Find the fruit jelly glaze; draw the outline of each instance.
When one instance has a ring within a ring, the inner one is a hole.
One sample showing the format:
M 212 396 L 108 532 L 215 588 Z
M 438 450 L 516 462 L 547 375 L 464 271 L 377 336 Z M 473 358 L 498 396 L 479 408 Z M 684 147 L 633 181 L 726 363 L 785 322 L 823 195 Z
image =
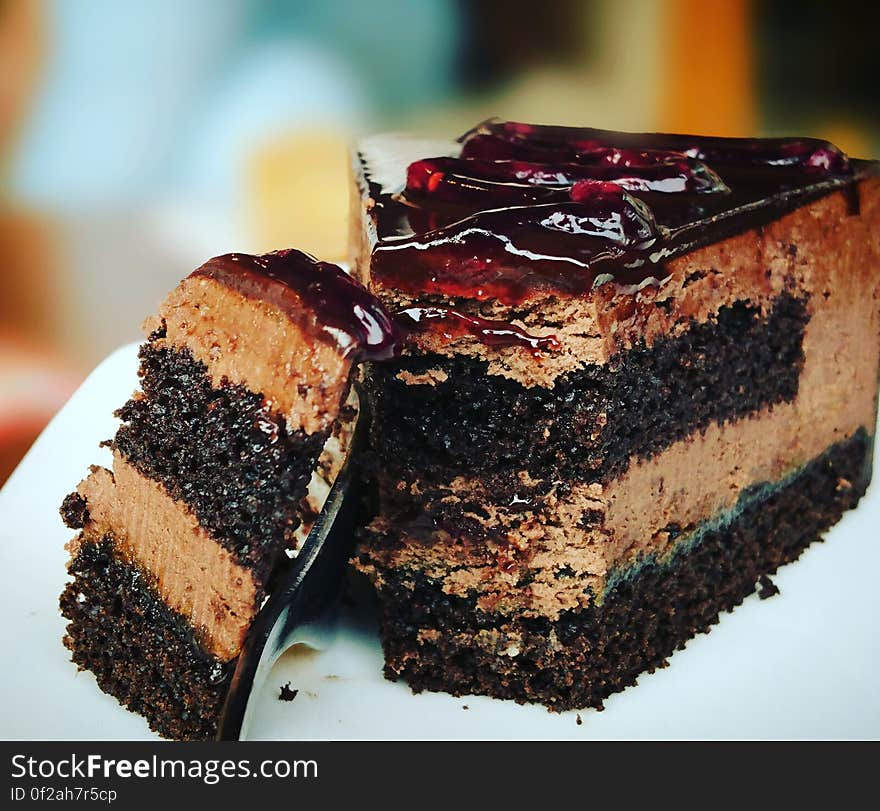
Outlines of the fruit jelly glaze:
M 663 277 L 665 261 L 689 250 L 776 219 L 782 214 L 834 190 L 852 188 L 857 180 L 876 171 L 876 164 L 851 160 L 830 143 L 813 139 L 730 139 L 680 135 L 617 133 L 601 130 L 528 125 L 511 122 L 486 122 L 462 137 L 459 157 L 426 157 L 409 165 L 405 190 L 393 196 L 372 188 L 380 238 L 372 257 L 371 276 L 376 285 L 413 294 L 436 294 L 450 298 L 493 299 L 511 304 L 548 294 L 581 295 L 606 282 L 632 286 Z

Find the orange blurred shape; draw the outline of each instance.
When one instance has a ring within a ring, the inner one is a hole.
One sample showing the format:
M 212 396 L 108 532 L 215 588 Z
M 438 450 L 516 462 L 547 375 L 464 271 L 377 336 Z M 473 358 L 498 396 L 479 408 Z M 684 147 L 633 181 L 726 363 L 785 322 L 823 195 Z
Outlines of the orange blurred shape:
M 52 353 L 38 349 L 13 336 L 0 334 L 0 485 L 4 481 L 51 418 L 71 396 L 79 382 L 78 377 Z
M 343 260 L 347 255 L 347 221 L 349 201 L 349 162 L 348 139 L 343 133 L 331 129 L 317 130 L 280 135 L 263 143 L 248 159 L 248 185 L 247 214 L 255 242 L 260 250 L 272 250 L 289 247 L 297 247 L 326 260 Z
M 0 161 L 6 158 L 24 118 L 27 107 L 33 96 L 43 52 L 43 7 L 37 0 L 1 0 L 0 5 Z
M 660 130 L 728 136 L 754 136 L 757 122 L 755 92 L 752 19 L 752 3 L 747 0 L 666 0 L 662 31 L 665 69 L 661 89 Z

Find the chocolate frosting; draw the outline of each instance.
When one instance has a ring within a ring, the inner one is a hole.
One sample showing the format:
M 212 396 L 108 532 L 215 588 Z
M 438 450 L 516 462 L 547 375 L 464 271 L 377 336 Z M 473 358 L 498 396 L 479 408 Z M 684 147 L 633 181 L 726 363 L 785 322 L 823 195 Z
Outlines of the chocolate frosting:
M 463 135 L 459 157 L 427 157 L 408 166 L 406 190 L 394 196 L 372 186 L 379 236 L 372 260 L 372 279 L 380 285 L 414 295 L 432 294 L 516 304 L 541 295 L 582 295 L 600 284 L 613 283 L 626 290 L 666 277 L 665 263 L 675 256 L 769 222 L 802 205 L 834 191 L 847 190 L 852 214 L 858 211 L 857 181 L 878 171 L 877 162 L 851 160 L 830 142 L 806 138 L 744 139 L 649 133 L 629 133 L 489 120 Z
M 261 255 L 231 253 L 210 260 L 191 275 L 213 279 L 247 297 L 267 301 L 299 320 L 311 314 L 319 331 L 326 339 L 335 341 L 344 354 L 354 353 L 359 359 L 380 360 L 392 357 L 399 351 L 404 333 L 378 300 L 338 266 L 321 261 L 299 250 L 287 249 Z

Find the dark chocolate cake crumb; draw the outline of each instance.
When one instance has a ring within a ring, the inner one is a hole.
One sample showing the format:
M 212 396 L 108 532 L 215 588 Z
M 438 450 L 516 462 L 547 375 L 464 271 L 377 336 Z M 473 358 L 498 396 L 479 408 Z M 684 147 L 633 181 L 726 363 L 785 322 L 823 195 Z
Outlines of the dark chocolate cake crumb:
M 293 701 L 297 696 L 300 690 L 296 689 L 292 689 L 289 682 L 280 686 L 279 700 L 288 702 Z
M 87 504 L 84 498 L 76 492 L 72 492 L 65 497 L 60 508 L 60 514 L 65 525 L 72 529 L 82 529 L 89 520 L 89 514 Z
M 217 722 L 235 661 L 222 662 L 202 651 L 194 641 L 191 627 L 185 618 L 168 607 L 148 585 L 149 577 L 145 572 L 120 560 L 115 554 L 112 540 L 106 537 L 101 543 L 83 542 L 67 569 L 73 578 L 60 597 L 61 614 L 69 621 L 64 642 L 77 666 L 93 672 L 101 689 L 132 711 L 144 716 L 152 729 L 164 737 L 185 740 L 214 738 Z
M 780 593 L 779 589 L 771 580 L 767 575 L 762 575 L 759 579 L 759 584 L 758 595 L 761 600 L 765 600 Z
M 576 716 L 576 723 L 579 727 L 583 723 L 581 715 L 578 713 Z

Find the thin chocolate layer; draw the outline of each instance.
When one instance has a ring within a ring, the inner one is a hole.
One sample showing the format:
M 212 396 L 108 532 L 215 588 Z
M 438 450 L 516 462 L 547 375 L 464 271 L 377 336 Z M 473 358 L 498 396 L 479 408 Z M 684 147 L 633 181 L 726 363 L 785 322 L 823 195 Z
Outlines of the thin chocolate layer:
M 214 736 L 218 717 L 235 662 L 222 664 L 199 648 L 185 619 L 169 609 L 152 591 L 147 574 L 123 562 L 116 556 L 112 539 L 106 538 L 100 543 L 83 542 L 67 569 L 73 578 L 60 597 L 61 614 L 69 621 L 64 642 L 78 668 L 93 671 L 101 689 L 113 696 L 130 710 L 143 715 L 154 730 L 164 737 L 176 739 L 208 739 Z
M 601 603 L 566 612 L 557 620 L 492 614 L 477 608 L 477 594 L 470 598 L 450 596 L 419 572 L 405 570 L 385 571 L 379 593 L 387 678 L 404 678 L 415 691 L 438 690 L 458 695 L 482 694 L 524 702 L 540 702 L 558 710 L 602 706 L 603 699 L 633 684 L 640 673 L 665 666 L 668 657 L 698 633 L 709 630 L 723 611 L 730 611 L 754 590 L 759 579 L 794 559 L 861 499 L 870 479 L 872 438 L 863 431 L 833 446 L 765 498 L 754 498 L 755 491 L 743 495 L 737 518 L 723 527 L 705 526 L 699 542 L 660 562 L 649 560 L 630 576 L 618 578 Z
M 486 363 L 463 357 L 424 356 L 403 358 L 397 365 L 372 366 L 369 381 L 375 412 L 374 440 L 380 466 L 391 479 L 446 481 L 459 474 L 496 476 L 492 485 L 503 491 L 515 485 L 516 474 L 525 469 L 535 478 L 604 482 L 625 471 L 632 458 L 650 457 L 708 423 L 738 419 L 770 404 L 790 401 L 796 396 L 803 359 L 802 340 L 808 317 L 804 300 L 783 293 L 765 318 L 757 308 L 742 302 L 722 309 L 715 320 L 693 326 L 681 335 L 634 348 L 605 365 L 588 364 L 559 378 L 553 388 L 525 387 L 515 381 L 486 373 Z
M 73 556 L 78 542 L 97 542 L 109 535 L 113 535 L 118 556 L 150 575 L 154 591 L 171 609 L 185 617 L 203 650 L 223 661 L 230 661 L 240 653 L 247 630 L 265 595 L 264 589 L 255 580 L 251 569 L 241 565 L 198 521 L 187 505 L 170 497 L 161 483 L 143 475 L 118 454 L 114 454 L 112 470 L 93 466 L 90 475 L 79 484 L 76 492 L 84 501 L 88 519 L 84 522 L 82 539 L 68 546 Z
M 204 366 L 186 350 L 158 347 L 147 341 L 140 350 L 143 396 L 135 396 L 117 412 L 123 423 L 111 444 L 140 472 L 164 485 L 172 497 L 189 505 L 200 522 L 243 564 L 253 568 L 256 580 L 264 584 L 283 550 L 296 547 L 295 531 L 300 522 L 298 508 L 327 436 L 326 432 L 305 435 L 302 431 L 289 433 L 283 419 L 267 408 L 262 397 L 240 386 L 228 385 L 212 388 Z

